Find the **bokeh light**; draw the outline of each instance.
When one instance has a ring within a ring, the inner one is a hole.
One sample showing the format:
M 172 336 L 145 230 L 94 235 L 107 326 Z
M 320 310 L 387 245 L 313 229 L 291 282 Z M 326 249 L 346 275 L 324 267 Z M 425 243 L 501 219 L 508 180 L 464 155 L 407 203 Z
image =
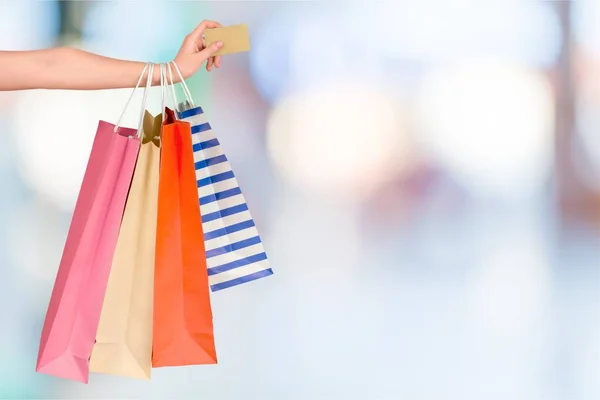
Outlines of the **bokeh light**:
M 296 20 L 289 14 L 279 15 L 266 21 L 257 31 L 253 33 L 251 40 L 253 49 L 249 56 L 250 60 L 250 72 L 258 91 L 264 99 L 270 102 L 275 101 L 285 94 L 290 76 L 290 53 L 289 44 L 291 39 L 292 33 L 291 29 Z
M 253 50 L 250 54 L 250 63 L 252 76 L 257 89 L 265 100 L 273 104 L 283 98 L 296 92 L 313 88 L 318 89 L 333 82 L 347 79 L 365 82 L 382 82 L 383 78 L 380 59 L 375 52 L 378 47 L 374 45 L 365 46 L 354 40 L 357 33 L 356 27 L 348 27 L 344 19 L 351 7 L 338 8 L 326 3 L 313 3 L 310 8 L 300 8 L 294 13 L 275 14 L 252 36 Z
M 410 157 L 407 135 L 394 103 L 383 92 L 364 86 L 348 84 L 315 91 L 302 92 L 287 98 L 276 106 L 269 118 L 267 134 L 270 154 L 276 166 L 285 178 L 300 187 L 332 194 L 342 195 L 351 192 L 360 196 L 364 195 L 390 176 L 395 159 L 408 164 Z
M 7 251 L 10 262 L 14 267 L 14 287 L 22 294 L 33 296 L 53 282 L 56 276 L 56 269 L 59 264 L 70 220 L 51 203 L 40 196 L 34 200 L 29 200 L 20 204 L 13 214 L 5 219 L 11 223 L 12 228 L 6 241 L 8 245 Z M 43 298 L 39 305 L 46 306 L 47 299 Z M 35 242 L 35 251 L 28 250 Z
M 597 132 L 600 126 L 600 107 L 593 102 L 582 100 L 577 103 L 576 114 L 576 120 L 577 134 L 573 139 L 570 150 L 574 155 L 575 165 L 578 176 L 585 185 L 594 190 L 600 190 L 600 137 Z
M 29 50 L 45 48 L 53 45 L 57 38 L 59 26 L 59 9 L 57 1 L 30 1 L 23 0 L 19 1 L 0 1 L 0 50 Z
M 538 190 L 548 177 L 552 163 L 553 149 L 554 106 L 551 87 L 545 78 L 538 73 L 515 64 L 496 60 L 481 60 L 467 62 L 440 69 L 426 77 L 420 90 L 417 108 L 421 143 L 430 156 L 462 180 L 469 187 L 475 191 L 509 197 L 528 196 Z
M 359 48 L 367 47 L 375 49 L 378 57 L 388 58 L 401 57 L 407 60 L 416 60 L 429 63 L 443 62 L 470 57 L 491 56 L 515 60 L 534 66 L 547 67 L 554 62 L 560 49 L 561 31 L 558 16 L 549 4 L 542 2 L 518 2 L 504 1 L 482 2 L 475 0 L 462 0 L 459 6 L 455 3 L 442 0 L 419 2 L 400 2 L 391 0 L 371 3 L 362 2 L 354 3 L 347 13 L 341 13 L 345 22 L 345 29 Z M 358 26 L 364 25 L 366 21 L 377 21 L 376 25 L 371 23 L 366 30 L 354 29 Z
M 600 375 L 600 340 L 597 339 L 600 337 L 600 318 L 588 320 L 588 325 L 583 328 L 583 334 L 576 343 L 572 343 L 574 347 L 578 348 L 578 353 L 576 357 L 576 361 L 577 377 L 579 381 L 577 386 L 581 388 L 581 398 L 588 399 L 592 399 L 597 398 L 600 393 L 600 382 L 598 378 Z
M 170 2 L 151 0 L 141 2 L 137 1 L 102 1 L 92 2 L 83 25 L 83 44 L 88 50 L 110 57 L 158 62 L 165 49 L 170 49 L 169 53 L 175 54 L 172 43 L 175 38 L 183 40 L 186 33 L 185 24 L 173 22 L 181 20 L 176 4 Z M 135 18 L 130 17 L 135 14 Z M 127 40 L 123 40 L 126 36 Z
M 557 59 L 561 43 L 561 30 L 558 16 L 549 4 L 542 2 L 495 2 L 462 1 L 460 7 L 445 1 L 403 2 L 389 0 L 369 3 L 365 2 L 348 3 L 342 9 L 334 4 L 316 3 L 309 8 L 300 8 L 294 13 L 273 14 L 253 36 L 253 51 L 250 55 L 252 76 L 259 91 L 266 100 L 272 103 L 286 95 L 309 86 L 318 86 L 341 75 L 352 75 L 358 80 L 375 80 L 390 83 L 398 80 L 397 75 L 405 75 L 410 71 L 413 76 L 419 77 L 425 65 L 477 57 L 494 57 L 513 60 L 535 67 L 547 68 Z M 401 82 L 406 86 L 412 82 Z
M 525 335 L 543 322 L 550 299 L 550 279 L 549 260 L 539 236 L 526 224 L 519 230 L 513 229 L 493 237 L 486 247 L 475 270 L 470 274 L 471 304 L 481 326 L 489 335 L 494 335 L 504 338 L 513 338 Z
M 89 91 L 29 91 L 20 93 L 15 100 L 13 117 L 15 139 L 20 168 L 25 180 L 33 189 L 62 210 L 71 210 L 75 203 L 83 177 L 98 124 L 100 118 L 115 124 L 131 92 L 131 88 L 121 90 Z M 135 96 L 126 113 L 121 125 L 136 128 L 139 123 L 142 91 L 141 88 Z M 156 95 L 149 94 L 149 99 L 158 98 L 159 87 L 151 89 Z
M 572 17 L 573 35 L 576 43 L 580 45 L 588 55 L 596 58 L 600 56 L 600 24 L 598 24 L 600 17 L 600 3 L 595 0 L 579 0 L 572 2 Z

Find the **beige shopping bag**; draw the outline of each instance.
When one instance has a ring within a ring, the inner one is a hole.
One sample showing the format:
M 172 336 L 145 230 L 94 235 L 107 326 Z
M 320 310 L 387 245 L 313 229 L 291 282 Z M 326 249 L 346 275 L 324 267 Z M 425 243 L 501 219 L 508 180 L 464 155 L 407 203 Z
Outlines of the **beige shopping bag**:
M 154 275 L 160 152 L 159 139 L 162 119 L 160 115 L 154 118 L 146 110 L 143 124 L 144 134 L 119 233 L 117 245 L 111 268 L 107 289 L 102 308 L 100 321 L 90 362 L 90 371 L 149 380 L 152 361 L 153 303 Z

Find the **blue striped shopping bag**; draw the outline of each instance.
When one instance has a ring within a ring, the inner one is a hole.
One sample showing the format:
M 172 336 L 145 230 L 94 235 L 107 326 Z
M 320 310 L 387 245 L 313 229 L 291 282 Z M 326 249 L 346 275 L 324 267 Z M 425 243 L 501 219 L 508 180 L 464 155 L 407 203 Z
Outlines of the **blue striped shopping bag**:
M 190 123 L 191 127 L 193 148 L 200 207 L 201 211 L 210 287 L 213 292 L 265 277 L 273 274 L 266 253 L 243 195 L 231 166 L 219 142 L 206 119 L 201 107 L 187 108 L 184 102 L 180 107 L 179 118 Z

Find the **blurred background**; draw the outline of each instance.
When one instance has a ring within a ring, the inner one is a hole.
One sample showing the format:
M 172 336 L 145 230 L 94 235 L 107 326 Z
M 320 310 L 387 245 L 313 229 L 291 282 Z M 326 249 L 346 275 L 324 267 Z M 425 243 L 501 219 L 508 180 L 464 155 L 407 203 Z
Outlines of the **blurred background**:
M 184 36 L 204 18 L 227 24 L 247 23 L 251 34 L 252 52 L 224 57 L 220 71 L 201 71 L 189 82 L 196 101 L 203 106 L 234 167 L 269 253 L 275 276 L 213 295 L 219 365 L 155 369 L 149 382 L 93 374 L 87 386 L 34 373 L 41 327 L 98 119 L 116 121 L 130 90 L 0 92 L 0 283 L 0 399 L 323 399 L 598 400 L 600 393 L 600 4 L 597 0 L 571 2 L 521 1 L 236 2 L 232 1 L 0 1 L 0 49 L 13 50 L 68 45 L 114 57 L 156 62 L 172 60 Z M 136 126 L 142 94 L 127 113 L 127 125 Z M 159 112 L 159 89 L 154 87 L 148 109 Z

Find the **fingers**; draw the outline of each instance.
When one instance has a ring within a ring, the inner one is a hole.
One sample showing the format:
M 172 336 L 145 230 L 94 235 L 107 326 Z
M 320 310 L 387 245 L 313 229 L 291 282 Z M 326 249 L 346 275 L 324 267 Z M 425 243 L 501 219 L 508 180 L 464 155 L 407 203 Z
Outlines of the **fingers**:
M 205 43 L 203 33 L 208 29 L 219 28 L 223 26 L 216 21 L 204 20 L 194 28 L 194 30 L 187 35 L 181 48 L 179 53 L 191 55 L 201 65 L 206 59 L 206 71 L 212 71 L 213 67 L 220 68 L 221 64 L 221 57 L 212 55 L 222 47 L 222 43 L 220 42 L 209 44 Z
M 207 62 L 207 71 L 209 71 L 213 68 L 211 67 L 214 66 L 219 69 L 221 65 L 220 64 L 221 56 L 212 56 L 214 57 L 210 57 Z
M 195 37 L 201 38 L 202 35 L 206 29 L 217 28 L 219 28 L 223 26 L 219 23 L 215 21 L 205 20 L 203 20 L 190 34 L 191 36 L 197 38 Z
M 191 32 L 186 36 L 184 41 L 182 45 L 182 49 L 187 53 L 194 53 L 203 50 L 204 46 L 203 38 L 203 34 L 206 29 L 221 27 L 223 26 L 219 23 L 214 21 L 204 20 Z
M 197 54 L 204 60 L 208 60 L 207 67 L 208 70 L 208 63 L 212 66 L 213 62 L 211 59 L 213 54 L 219 50 L 222 46 L 224 44 L 220 41 L 211 44 Z
M 211 69 L 214 62 L 214 57 L 209 57 L 206 62 L 206 70 L 210 72 Z M 205 40 L 204 35 L 202 35 L 202 47 L 199 49 L 201 50 L 206 48 L 207 47 L 206 42 L 206 38 Z

